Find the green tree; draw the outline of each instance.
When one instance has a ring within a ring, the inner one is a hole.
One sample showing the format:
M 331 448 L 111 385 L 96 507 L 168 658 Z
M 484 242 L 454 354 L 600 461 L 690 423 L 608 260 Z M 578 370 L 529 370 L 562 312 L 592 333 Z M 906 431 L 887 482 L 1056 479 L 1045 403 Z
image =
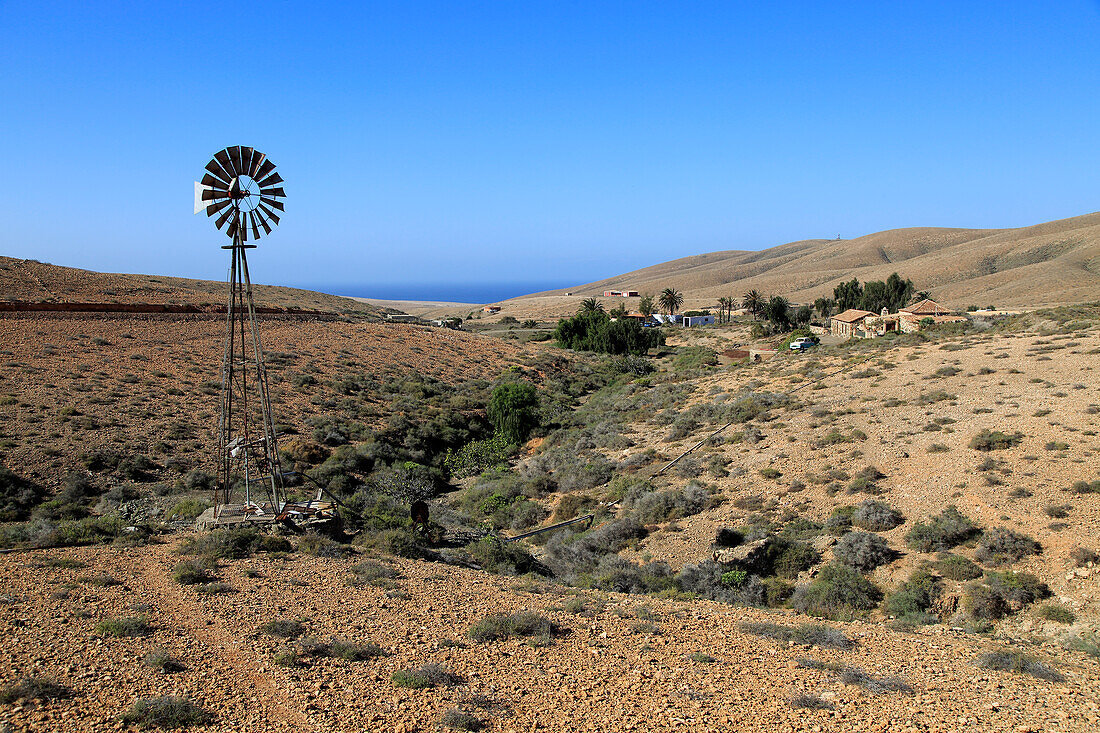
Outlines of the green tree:
M 834 298 L 836 307 L 838 311 L 842 311 L 859 307 L 861 301 L 863 296 L 863 288 L 857 279 L 853 278 L 851 281 L 842 283 L 834 288 Z
M 813 302 L 815 308 L 822 318 L 828 318 L 832 315 L 835 304 L 832 298 L 820 297 Z
M 521 444 L 526 440 L 530 432 L 538 423 L 538 397 L 534 386 L 526 382 L 507 382 L 496 386 L 491 394 L 487 410 L 489 420 L 495 428 L 511 442 Z
M 646 294 L 641 297 L 639 302 L 638 309 L 640 313 L 648 318 L 650 316 L 655 312 L 655 306 L 653 296 Z
M 795 312 L 794 320 L 797 325 L 803 326 L 809 323 L 812 313 L 810 306 L 806 305 L 802 305 Z
M 670 287 L 663 290 L 659 297 L 659 304 L 664 309 L 667 314 L 672 315 L 678 310 L 683 303 L 683 297 L 681 293 Z
M 766 302 L 764 297 L 757 290 L 753 289 L 743 295 L 741 305 L 749 311 L 754 321 L 762 313 Z
M 718 301 L 720 312 L 720 321 L 726 321 L 730 320 L 730 316 L 726 314 L 731 314 L 732 306 L 732 299 L 728 297 L 719 297 Z
M 790 305 L 786 298 L 776 295 L 770 298 L 764 308 L 764 316 L 777 330 L 782 331 L 790 330 Z
M 610 312 L 610 316 L 617 319 L 620 319 L 626 316 L 627 310 L 624 303 L 620 303 Z

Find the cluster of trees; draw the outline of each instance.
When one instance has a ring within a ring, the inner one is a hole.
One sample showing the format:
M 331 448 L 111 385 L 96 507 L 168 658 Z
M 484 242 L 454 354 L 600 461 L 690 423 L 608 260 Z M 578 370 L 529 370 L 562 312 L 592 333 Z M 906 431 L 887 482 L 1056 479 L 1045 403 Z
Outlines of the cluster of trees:
M 601 303 L 594 297 L 583 301 L 576 316 L 559 321 L 553 336 L 560 346 L 576 350 L 591 351 L 618 355 L 627 354 L 645 355 L 651 348 L 664 345 L 664 336 L 660 330 L 644 328 L 638 320 L 619 317 L 615 321 L 605 312 Z M 625 308 L 616 309 L 616 315 L 625 315 Z
M 902 280 L 896 271 L 888 277 L 886 281 L 869 281 L 862 284 L 856 278 L 834 287 L 834 297 L 831 304 L 838 312 L 854 308 L 879 313 L 884 307 L 890 312 L 895 312 L 915 298 L 919 300 L 929 297 L 927 291 L 916 292 L 911 279 Z M 814 305 L 821 311 L 820 303 L 827 307 L 828 299 L 820 298 Z
M 770 324 L 773 330 L 777 332 L 786 332 L 797 326 L 807 325 L 813 313 L 809 307 L 804 305 L 794 309 L 786 298 L 776 295 L 768 297 L 753 289 L 743 295 L 741 302 L 741 306 L 749 311 L 754 321 L 761 317 Z

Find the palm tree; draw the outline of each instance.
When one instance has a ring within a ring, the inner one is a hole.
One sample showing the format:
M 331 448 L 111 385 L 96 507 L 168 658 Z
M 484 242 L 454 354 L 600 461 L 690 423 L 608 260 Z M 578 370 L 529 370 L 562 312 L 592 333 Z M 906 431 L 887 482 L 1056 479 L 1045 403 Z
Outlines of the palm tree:
M 754 289 L 744 294 L 742 301 L 742 306 L 750 311 L 754 322 L 763 309 L 765 304 L 765 298 Z
M 720 320 L 724 321 L 728 320 L 726 314 L 731 308 L 730 298 L 726 297 L 719 297 L 718 302 L 721 316 Z
M 679 309 L 683 302 L 683 297 L 681 293 L 672 288 L 666 288 L 661 293 L 658 300 L 661 307 L 671 316 Z
M 766 318 L 779 330 L 783 331 L 788 330 L 790 323 L 790 319 L 789 315 L 790 305 L 786 298 L 779 296 L 772 296 L 767 302 L 764 308 Z
M 604 305 L 595 297 L 583 299 L 578 310 L 578 314 L 584 315 L 598 312 L 600 313 L 604 312 Z

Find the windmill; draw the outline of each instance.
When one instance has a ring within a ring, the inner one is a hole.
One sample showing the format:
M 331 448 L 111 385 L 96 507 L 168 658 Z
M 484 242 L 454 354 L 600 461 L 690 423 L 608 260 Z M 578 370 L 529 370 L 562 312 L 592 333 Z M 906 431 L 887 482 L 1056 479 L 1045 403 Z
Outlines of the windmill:
M 222 376 L 213 524 L 248 521 L 247 517 L 272 519 L 284 514 L 287 506 L 274 423 L 246 253 L 262 235 L 269 235 L 279 222 L 285 196 L 283 180 L 268 157 L 248 146 L 231 146 L 214 154 L 201 181 L 195 183 L 195 214 L 205 212 L 233 242 L 221 248 L 231 250 Z M 243 504 L 230 504 L 236 490 L 243 490 Z

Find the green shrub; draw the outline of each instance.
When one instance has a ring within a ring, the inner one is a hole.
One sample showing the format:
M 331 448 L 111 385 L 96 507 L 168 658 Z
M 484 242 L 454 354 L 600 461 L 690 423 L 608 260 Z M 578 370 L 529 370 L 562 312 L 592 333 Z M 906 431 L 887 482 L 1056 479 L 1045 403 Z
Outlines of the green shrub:
M 845 619 L 854 617 L 857 613 L 875 608 L 882 598 L 882 593 L 875 584 L 847 565 L 825 565 L 810 584 L 797 589 L 791 601 L 792 608 L 808 614 L 833 619 Z
M 149 728 L 174 729 L 203 724 L 210 721 L 212 716 L 188 699 L 175 696 L 156 697 L 139 699 L 122 718 L 123 723 L 145 729 Z
M 192 520 L 198 517 L 204 511 L 212 505 L 209 502 L 196 499 L 187 499 L 178 502 L 169 509 L 164 518 L 169 521 L 178 520 Z
M 943 553 L 932 565 L 940 574 L 949 579 L 959 581 L 971 580 L 983 576 L 983 571 L 975 563 L 962 556 L 947 553 Z
M 397 569 L 383 563 L 369 560 L 354 565 L 349 569 L 352 575 L 348 585 L 377 585 L 381 586 L 392 585 L 388 582 L 402 577 Z
M 506 575 L 520 575 L 532 572 L 546 574 L 546 569 L 528 552 L 516 542 L 505 542 L 498 538 L 490 535 L 468 544 L 464 549 L 473 561 L 486 571 Z
M 931 518 L 928 522 L 916 524 L 906 537 L 909 546 L 921 552 L 928 552 L 948 550 L 969 539 L 979 532 L 978 527 L 967 517 L 961 514 L 955 506 L 948 506 L 941 514 Z
M 601 311 L 593 311 L 570 318 L 560 320 L 554 332 L 554 339 L 564 348 L 582 351 L 591 351 L 618 355 L 623 354 L 645 355 L 650 349 L 663 345 L 665 340 L 661 329 L 643 328 L 635 319 L 619 319 L 611 322 L 609 315 Z
M 172 575 L 172 579 L 179 584 L 191 585 L 209 582 L 216 578 L 209 572 L 214 566 L 213 562 L 201 560 L 191 560 L 178 563 L 173 570 Z
M 413 531 L 406 529 L 388 529 L 380 532 L 368 533 L 363 533 L 356 538 L 356 544 L 383 552 L 393 556 L 410 559 L 428 559 L 434 557 L 434 553 L 425 546 L 425 539 Z
M 293 549 L 290 543 L 286 538 L 264 534 L 253 528 L 218 529 L 205 533 L 193 535 L 181 541 L 177 549 L 180 554 L 191 555 L 200 555 L 211 558 L 222 559 L 238 559 L 248 557 L 257 552 L 288 552 Z
M 11 704 L 23 700 L 32 700 L 45 703 L 50 701 L 69 698 L 74 694 L 72 690 L 51 680 L 41 677 L 24 677 L 7 685 L 0 689 L 0 704 Z
M 143 636 L 151 633 L 153 629 L 144 615 L 126 617 L 115 619 L 104 619 L 95 626 L 95 633 L 100 636 L 121 637 L 134 637 Z
M 790 698 L 789 703 L 792 708 L 798 709 L 821 710 L 833 710 L 835 705 L 815 695 L 807 694 L 799 694 Z
M 1009 529 L 999 527 L 988 531 L 984 532 L 979 542 L 975 557 L 984 564 L 990 566 L 997 566 L 1017 562 L 1025 556 L 1041 554 L 1041 545 L 1032 538 Z
M 1010 435 L 999 431 L 993 431 L 989 429 L 983 429 L 971 439 L 969 446 L 970 448 L 981 451 L 987 451 L 1008 449 L 1017 445 L 1021 442 L 1023 437 L 1022 433 L 1017 432 Z
M 557 627 L 546 617 L 533 612 L 518 612 L 509 614 L 492 614 L 471 625 L 469 632 L 470 639 L 480 642 L 508 639 L 515 637 L 539 637 L 547 640 L 559 631 Z
M 912 573 L 907 581 L 886 599 L 885 612 L 896 617 L 901 621 L 916 624 L 934 623 L 939 620 L 928 612 L 942 591 L 942 582 L 926 569 L 920 568 Z
M 329 645 L 327 656 L 352 661 L 363 661 L 385 655 L 384 651 L 379 645 L 372 643 L 361 644 L 338 638 L 334 638 Z
M 195 592 L 204 595 L 214 595 L 231 593 L 235 593 L 236 589 L 226 582 L 220 581 L 216 581 L 195 585 Z
M 346 544 L 339 543 L 323 535 L 310 532 L 299 537 L 297 550 L 305 554 L 316 557 L 335 559 L 343 558 L 356 554 L 355 549 Z

